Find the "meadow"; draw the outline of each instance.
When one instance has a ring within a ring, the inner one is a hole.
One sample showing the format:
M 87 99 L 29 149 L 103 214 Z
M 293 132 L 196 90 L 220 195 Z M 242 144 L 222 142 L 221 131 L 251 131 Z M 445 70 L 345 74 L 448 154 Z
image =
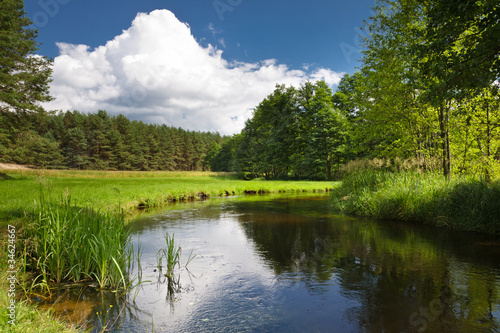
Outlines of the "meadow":
M 41 190 L 64 198 L 70 196 L 73 204 L 82 207 L 92 207 L 97 210 L 114 210 L 119 207 L 127 213 L 133 213 L 137 208 L 154 207 L 160 206 L 171 202 L 201 199 L 214 196 L 241 195 L 247 193 L 307 192 L 320 191 L 332 190 L 333 182 L 301 181 L 268 181 L 260 179 L 256 179 L 249 181 L 240 180 L 230 173 L 198 172 L 132 172 L 76 171 L 28 170 L 5 170 L 0 182 L 0 191 L 3 203 L 0 213 L 0 221 L 8 221 L 22 216 L 22 212 L 30 209 L 39 199 Z

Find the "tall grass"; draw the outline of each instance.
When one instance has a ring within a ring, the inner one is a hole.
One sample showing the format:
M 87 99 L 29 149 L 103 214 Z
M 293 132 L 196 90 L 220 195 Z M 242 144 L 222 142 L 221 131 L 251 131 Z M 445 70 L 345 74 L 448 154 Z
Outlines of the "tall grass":
M 488 184 L 482 179 L 470 176 L 457 176 L 447 181 L 442 175 L 435 173 L 423 173 L 411 171 L 393 172 L 374 170 L 364 170 L 349 174 L 344 179 L 341 186 L 335 189 L 332 194 L 332 203 L 335 209 L 358 215 L 372 216 L 381 219 L 386 219 L 417 222 L 449 227 L 460 230 L 486 232 L 492 234 L 500 234 L 500 183 Z
M 36 276 L 35 280 L 39 286 L 46 288 L 52 283 L 91 281 L 96 281 L 100 288 L 127 289 L 129 281 L 127 272 L 133 258 L 132 248 L 130 244 L 130 228 L 124 224 L 123 214 L 103 213 L 96 211 L 91 208 L 79 208 L 72 205 L 69 198 L 59 202 L 52 200 L 46 200 L 42 197 L 38 205 L 32 213 L 26 214 L 27 221 L 23 230 L 22 238 L 27 242 L 24 255 L 28 272 L 32 271 Z

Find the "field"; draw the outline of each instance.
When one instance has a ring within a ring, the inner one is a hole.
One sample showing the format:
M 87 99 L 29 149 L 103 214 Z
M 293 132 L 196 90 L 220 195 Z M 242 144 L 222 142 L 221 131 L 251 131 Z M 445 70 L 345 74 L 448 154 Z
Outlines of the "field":
M 92 171 L 4 170 L 0 177 L 0 191 L 3 203 L 0 213 L 0 220 L 5 222 L 22 216 L 22 212 L 30 208 L 39 200 L 41 191 L 53 195 L 63 197 L 70 197 L 73 204 L 82 207 L 92 207 L 97 210 L 114 210 L 119 207 L 123 208 L 126 212 L 133 212 L 136 208 L 153 207 L 177 201 L 192 200 L 208 197 L 230 195 L 240 195 L 246 193 L 309 192 L 326 191 L 332 188 L 333 182 L 289 181 L 271 181 L 259 180 L 245 181 L 236 179 L 232 174 L 204 172 L 114 172 Z

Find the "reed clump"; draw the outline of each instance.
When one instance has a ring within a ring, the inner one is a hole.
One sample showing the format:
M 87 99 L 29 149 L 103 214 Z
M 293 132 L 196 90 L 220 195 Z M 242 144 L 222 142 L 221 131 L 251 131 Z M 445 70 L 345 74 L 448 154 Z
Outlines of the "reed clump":
M 33 285 L 48 290 L 51 284 L 91 281 L 96 284 L 102 289 L 128 289 L 130 282 L 128 278 L 128 271 L 133 258 L 133 251 L 130 241 L 130 228 L 125 225 L 123 215 L 111 212 L 103 213 L 90 208 L 82 208 L 72 205 L 69 197 L 58 202 L 54 200 L 47 200 L 42 197 L 33 212 L 26 214 L 26 222 L 22 237 L 24 251 L 23 255 L 24 265 L 28 273 L 34 274 Z
M 448 227 L 459 230 L 485 232 L 492 234 L 500 234 L 500 183 L 488 183 L 479 177 L 469 176 L 455 176 L 448 180 L 441 175 L 434 172 L 424 173 L 416 171 L 406 171 L 394 172 L 372 169 L 365 169 L 360 171 L 349 173 L 343 180 L 342 185 L 334 190 L 332 194 L 332 203 L 335 209 L 348 213 L 385 219 L 416 222 Z
M 176 244 L 174 234 L 171 235 L 167 232 L 164 237 L 166 246 L 158 251 L 156 255 L 157 261 L 157 267 L 161 273 L 165 267 L 166 271 L 165 276 L 168 277 L 174 277 L 174 271 L 176 266 L 180 268 L 181 264 L 181 260 L 182 248 Z M 193 251 L 191 251 L 187 260 L 184 266 L 186 269 L 189 264 L 196 256 L 196 254 L 193 255 Z
M 179 266 L 180 268 L 180 263 L 181 247 L 175 244 L 175 235 L 170 236 L 167 232 L 165 235 L 165 244 L 166 244 L 165 248 L 160 249 L 157 253 L 157 267 L 161 272 L 163 268 L 165 266 L 166 270 L 165 276 L 169 277 L 173 277 L 175 266 Z M 166 261 L 164 266 L 163 261 Z

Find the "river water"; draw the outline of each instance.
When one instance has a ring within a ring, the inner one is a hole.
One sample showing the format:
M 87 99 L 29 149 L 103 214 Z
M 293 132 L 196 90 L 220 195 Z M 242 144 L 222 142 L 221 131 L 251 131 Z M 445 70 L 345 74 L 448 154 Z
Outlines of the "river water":
M 108 293 L 97 294 L 84 291 L 73 297 L 76 308 L 89 308 L 85 315 L 87 324 L 94 325 L 96 332 L 105 326 L 113 331 L 136 332 L 498 332 L 500 328 L 500 241 L 497 237 L 417 225 L 374 220 L 337 214 L 330 209 L 328 195 L 253 196 L 211 199 L 207 201 L 181 204 L 136 220 L 132 225 L 134 247 L 141 249 L 140 265 L 135 265 L 132 275 L 142 274 L 142 285 L 125 296 Z M 168 278 L 157 267 L 156 253 L 165 246 L 164 233 L 174 235 L 176 243 L 182 248 L 181 267 L 176 267 L 174 278 Z M 184 267 L 190 256 L 196 256 Z

